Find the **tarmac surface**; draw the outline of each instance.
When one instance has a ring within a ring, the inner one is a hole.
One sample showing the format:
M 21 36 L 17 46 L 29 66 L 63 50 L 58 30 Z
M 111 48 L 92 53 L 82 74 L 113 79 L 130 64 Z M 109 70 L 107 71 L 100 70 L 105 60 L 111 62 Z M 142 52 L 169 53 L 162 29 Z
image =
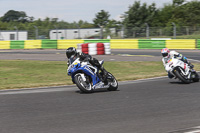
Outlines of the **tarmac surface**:
M 159 77 L 161 78 L 156 78 L 132 81 L 119 82 L 119 87 L 118 91 L 111 92 L 106 90 L 100 90 L 90 94 L 81 94 L 75 85 L 70 86 L 50 87 L 9 90 L 0 90 L 0 133 L 200 133 L 200 82 L 188 84 L 184 84 L 176 79 L 169 79 L 166 77 Z M 66 61 L 65 54 L 65 50 L 0 50 L 0 59 L 8 60 L 38 60 L 61 61 Z M 107 61 L 161 61 L 160 50 L 112 50 L 112 55 L 103 55 L 93 56 L 93 57 Z M 192 61 L 199 62 L 199 50 L 176 50 L 181 53 L 182 53 Z
M 65 55 L 65 50 L 43 50 L 37 49 L 39 50 L 0 50 L 0 60 L 39 60 L 58 61 L 67 61 L 67 59 Z M 96 58 L 100 60 L 104 59 L 106 61 L 161 61 L 162 57 L 160 51 L 161 50 L 141 50 L 143 49 L 119 50 L 115 49 L 111 51 L 111 55 L 93 55 L 92 57 Z M 200 60 L 200 50 L 176 50 L 176 51 L 181 53 L 188 58 L 195 60 Z
M 91 94 L 81 94 L 76 86 L 67 86 L 25 89 L 19 90 L 8 90 L 0 91 L 0 133 L 199 133 L 200 129 L 200 83 L 183 84 L 177 80 L 171 80 L 166 77 L 159 78 L 124 82 L 119 82 L 119 91 L 110 92 L 105 90 L 97 91 Z

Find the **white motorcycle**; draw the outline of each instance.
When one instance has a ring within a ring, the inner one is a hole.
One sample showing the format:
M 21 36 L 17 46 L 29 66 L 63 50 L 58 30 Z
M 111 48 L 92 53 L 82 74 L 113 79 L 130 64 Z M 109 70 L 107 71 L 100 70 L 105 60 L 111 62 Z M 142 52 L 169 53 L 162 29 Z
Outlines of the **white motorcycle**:
M 194 82 L 199 82 L 199 76 L 197 72 L 193 69 L 191 69 L 189 65 L 178 59 L 174 58 L 173 58 L 169 60 L 165 67 L 165 70 L 171 74 L 176 78 L 177 78 L 183 82 L 183 83 L 187 83 L 187 84 L 193 81 Z

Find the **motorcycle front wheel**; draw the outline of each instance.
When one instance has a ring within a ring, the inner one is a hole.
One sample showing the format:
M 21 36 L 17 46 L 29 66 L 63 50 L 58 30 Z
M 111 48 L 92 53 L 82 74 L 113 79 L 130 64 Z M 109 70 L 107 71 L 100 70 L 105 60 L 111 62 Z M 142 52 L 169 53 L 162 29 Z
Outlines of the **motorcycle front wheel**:
M 116 91 L 118 88 L 118 83 L 116 79 L 112 74 L 108 72 L 107 80 L 109 84 L 110 82 L 110 87 L 107 89 L 110 91 Z
M 189 84 L 190 82 L 190 80 L 189 79 L 185 79 L 187 78 L 183 75 L 182 75 L 180 70 L 178 69 L 177 68 L 174 72 L 177 78 L 179 79 L 184 83 Z
M 80 74 L 76 74 L 74 78 L 74 80 L 77 86 L 80 90 L 81 92 L 88 93 L 92 93 L 93 91 L 91 83 L 88 81 L 84 81 L 81 75 Z

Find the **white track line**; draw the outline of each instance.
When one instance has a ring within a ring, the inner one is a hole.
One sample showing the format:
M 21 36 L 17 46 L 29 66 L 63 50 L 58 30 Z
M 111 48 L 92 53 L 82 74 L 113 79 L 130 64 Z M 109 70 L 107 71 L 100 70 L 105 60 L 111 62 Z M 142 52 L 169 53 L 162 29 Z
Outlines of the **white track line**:
M 200 130 L 199 129 L 197 130 L 186 132 L 183 133 L 200 133 Z
M 187 59 L 195 62 L 200 62 L 200 60 L 190 59 L 189 58 Z

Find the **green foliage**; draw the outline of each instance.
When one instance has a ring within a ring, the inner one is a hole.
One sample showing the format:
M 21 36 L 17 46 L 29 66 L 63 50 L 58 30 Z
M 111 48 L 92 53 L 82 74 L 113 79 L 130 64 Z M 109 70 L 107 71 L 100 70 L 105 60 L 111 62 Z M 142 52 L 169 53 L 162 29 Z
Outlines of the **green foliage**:
M 77 22 L 70 23 L 63 21 L 59 21 L 58 18 L 49 18 L 47 17 L 43 20 L 40 19 L 36 20 L 33 21 L 33 17 L 29 17 L 23 12 L 21 12 L 10 10 L 4 16 L 0 18 L 0 30 L 17 30 L 13 27 L 17 26 L 18 30 L 27 30 L 29 35 L 28 36 L 29 38 L 27 39 L 35 39 L 35 31 L 37 27 L 40 34 L 38 35 L 42 37 L 43 38 L 48 38 L 49 36 L 49 30 L 52 29 L 58 28 L 58 29 L 77 28 L 80 26 L 80 28 L 90 28 L 94 27 L 94 25 L 85 21 L 80 20 L 77 24 Z M 28 18 L 26 21 L 22 21 L 23 19 L 21 18 Z
M 103 26 L 106 30 L 109 35 L 109 28 L 115 27 L 117 31 L 121 30 L 123 24 L 128 30 L 124 32 L 128 36 L 133 36 L 137 37 L 137 33 L 145 33 L 146 23 L 151 27 L 166 27 L 163 32 L 166 32 L 166 35 L 172 35 L 172 22 L 176 24 L 178 31 L 180 26 L 190 26 L 194 27 L 200 26 L 200 1 L 195 0 L 188 2 L 185 0 L 172 0 L 172 3 L 165 4 L 162 8 L 157 8 L 155 3 L 148 5 L 139 1 L 134 1 L 133 5 L 129 6 L 128 11 L 124 12 L 123 20 L 122 22 L 114 20 L 109 19 L 110 15 L 109 12 L 102 10 L 96 14 L 94 20 L 93 18 L 93 23 L 89 23 L 86 21 L 81 20 L 77 22 L 70 23 L 63 21 L 59 21 L 59 18 L 45 18 L 44 20 L 40 19 L 34 20 L 34 18 L 26 15 L 26 13 L 22 11 L 18 11 L 10 10 L 1 17 L 0 18 L 0 30 L 17 30 L 14 28 L 15 26 L 20 30 L 27 30 L 29 34 L 29 39 L 35 39 L 35 33 L 34 31 L 37 26 L 39 32 L 39 36 L 44 36 L 48 39 L 49 30 L 57 28 L 60 29 L 84 28 L 91 28 Z
M 125 11 L 124 19 L 125 17 L 124 23 L 125 27 L 129 30 L 126 31 L 127 38 L 128 36 L 132 36 L 137 37 L 137 33 L 139 33 L 145 30 L 137 27 L 147 27 L 144 25 L 148 24 L 150 26 L 156 26 L 157 19 L 155 19 L 158 13 L 158 10 L 156 9 L 156 5 L 157 4 L 153 3 L 149 6 L 145 3 L 141 4 L 140 1 L 135 1 L 135 3 L 131 6 L 130 6 L 128 11 L 126 13 Z
M 12 21 L 23 22 L 23 23 L 28 21 L 28 18 L 25 12 L 21 11 L 19 11 L 9 10 L 1 19 L 2 22 L 8 22 Z
M 93 21 L 95 26 L 97 27 L 102 26 L 106 26 L 109 21 L 110 14 L 108 14 L 110 13 L 103 10 L 102 10 L 96 14 L 96 17 Z
M 173 4 L 165 4 L 163 8 L 159 9 L 156 8 L 155 3 L 154 3 L 149 6 L 148 7 L 146 3 L 141 4 L 140 1 L 135 1 L 135 3 L 131 6 L 130 6 L 128 11 L 126 12 L 125 13 L 125 19 L 124 23 L 126 27 L 140 27 L 144 26 L 145 23 L 148 23 L 150 27 L 151 26 L 158 26 L 156 27 L 163 26 L 168 26 L 173 22 L 180 26 L 190 26 L 199 25 L 200 21 L 200 15 L 199 17 L 200 11 L 200 1 L 195 0 L 190 2 L 185 2 L 185 0 L 173 0 L 172 3 Z
M 173 0 L 173 6 L 178 6 L 182 5 L 185 1 L 186 0 Z
M 146 3 L 141 4 L 141 2 L 139 1 L 135 1 L 135 3 L 131 6 L 130 6 L 128 11 L 126 12 L 125 13 L 124 18 L 125 18 L 123 23 L 127 29 L 126 33 L 126 37 L 139 37 L 142 33 L 144 34 L 146 29 L 144 28 L 146 28 L 145 24 L 147 23 L 150 27 L 164 27 L 166 28 L 162 28 L 165 33 L 165 35 L 170 35 L 170 37 L 173 33 L 172 32 L 173 29 L 172 22 L 176 24 L 177 30 L 177 34 L 181 33 L 182 32 L 180 27 L 187 26 L 191 26 L 195 27 L 200 26 L 200 15 L 199 17 L 200 11 L 200 1 L 195 0 L 190 2 L 186 2 L 185 0 L 172 0 L 172 4 L 165 4 L 163 8 L 157 9 L 154 3 L 149 6 L 148 7 Z
M 163 27 L 167 26 L 168 23 L 172 17 L 173 13 L 173 6 L 169 4 L 166 5 L 165 4 L 163 8 L 158 10 L 158 13 L 156 17 L 154 18 L 159 21 L 157 23 L 156 25 L 155 23 L 155 25 Z
M 193 2 L 189 2 L 183 5 L 176 8 L 174 16 L 174 20 L 176 18 L 180 18 L 180 22 L 181 20 L 183 24 L 186 24 L 190 26 L 195 26 L 200 23 L 200 15 L 199 17 L 200 11 L 200 1 L 191 1 Z
M 155 3 L 151 4 L 153 5 L 147 6 L 146 2 L 141 5 L 140 1 L 135 1 L 135 3 L 131 6 L 127 12 L 125 12 L 125 19 L 124 23 L 126 27 L 139 27 L 144 26 L 145 23 L 149 23 L 147 24 L 151 25 L 155 24 L 153 22 L 155 17 L 157 13 L 157 11 Z

